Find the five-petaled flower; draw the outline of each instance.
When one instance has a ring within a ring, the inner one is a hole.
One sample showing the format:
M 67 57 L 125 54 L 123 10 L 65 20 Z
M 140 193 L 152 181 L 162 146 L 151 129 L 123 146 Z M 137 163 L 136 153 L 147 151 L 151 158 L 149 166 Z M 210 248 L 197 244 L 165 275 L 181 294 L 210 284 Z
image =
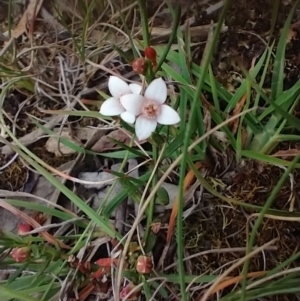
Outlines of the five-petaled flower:
M 115 116 L 120 114 L 121 117 L 125 122 L 133 124 L 135 121 L 135 132 L 138 139 L 141 140 L 148 139 L 155 130 L 158 123 L 164 125 L 172 125 L 177 123 L 181 120 L 178 114 L 173 108 L 165 104 L 167 97 L 167 86 L 161 77 L 152 81 L 145 91 L 144 95 L 140 95 L 141 90 L 141 86 L 137 84 L 132 84 L 128 85 L 120 79 L 112 76 L 109 81 L 109 90 L 113 96 L 105 101 L 102 106 L 100 112 L 101 114 L 109 116 Z
M 120 115 L 123 120 L 129 123 L 134 123 L 135 119 L 135 116 L 125 110 L 120 101 L 121 97 L 127 94 L 140 94 L 142 87 L 137 84 L 128 84 L 121 79 L 115 76 L 110 76 L 108 83 L 109 90 L 112 97 L 108 98 L 102 105 L 100 111 L 101 114 L 107 116 L 115 116 Z
M 161 77 L 152 81 L 146 90 L 144 96 L 136 94 L 126 94 L 120 98 L 121 103 L 128 113 L 137 116 L 135 126 L 135 131 L 137 136 L 139 140 L 147 139 L 152 133 L 156 129 L 157 123 L 164 125 L 172 125 L 177 123 L 181 120 L 178 114 L 173 108 L 165 104 L 164 104 L 167 98 L 167 88 L 165 83 Z

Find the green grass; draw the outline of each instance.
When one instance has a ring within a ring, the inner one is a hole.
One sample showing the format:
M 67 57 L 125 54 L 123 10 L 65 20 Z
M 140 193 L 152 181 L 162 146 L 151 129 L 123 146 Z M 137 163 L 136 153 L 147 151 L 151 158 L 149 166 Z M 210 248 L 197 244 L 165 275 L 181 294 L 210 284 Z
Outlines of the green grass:
M 21 237 L 11 233 L 0 233 L 1 254 L 8 254 L 11 247 L 32 246 L 31 262 L 15 263 L 9 255 L 1 257 L 0 268 L 8 266 L 14 271 L 8 279 L 0 282 L 0 301 L 13 300 L 38 301 L 55 300 L 61 291 L 61 281 L 74 277 L 83 287 L 90 282 L 90 277 L 74 269 L 68 276 L 70 269 L 67 260 L 70 255 L 76 255 L 93 241 L 101 238 L 118 239 L 123 246 L 123 254 L 114 249 L 111 256 L 118 256 L 120 262 L 112 275 L 116 301 L 121 290 L 123 277 L 140 285 L 145 295 L 146 300 L 150 300 L 155 291 L 162 299 L 171 296 L 170 284 L 183 301 L 192 300 L 189 283 L 214 285 L 223 276 L 205 272 L 202 276 L 188 273 L 184 260 L 185 255 L 183 214 L 184 210 L 184 181 L 188 170 L 192 169 L 201 186 L 220 203 L 258 213 L 246 244 L 246 256 L 251 253 L 256 245 L 257 234 L 267 214 L 276 218 L 299 220 L 299 212 L 290 212 L 273 208 L 273 204 L 280 190 L 292 172 L 300 167 L 300 154 L 290 161 L 273 157 L 272 152 L 284 142 L 299 141 L 299 120 L 293 115 L 300 98 L 300 81 L 296 82 L 291 88 L 284 89 L 284 79 L 287 39 L 289 29 L 299 1 L 296 2 L 286 20 L 278 39 L 273 35 L 276 28 L 279 0 L 273 6 L 270 36 L 263 53 L 259 56 L 251 70 L 243 69 L 242 80 L 234 92 L 230 92 L 218 81 L 211 61 L 232 1 L 226 1 L 219 15 L 219 21 L 209 34 L 201 63 L 193 61 L 191 47 L 191 35 L 188 27 L 184 32 L 179 27 L 181 8 L 168 5 L 173 22 L 172 32 L 166 45 L 154 45 L 158 55 L 158 69 L 147 74 L 146 79 L 149 84 L 153 78 L 162 76 L 176 83 L 177 97 L 170 97 L 170 105 L 176 108 L 181 118 L 178 127 L 159 126 L 149 141 L 152 149 L 135 148 L 135 132 L 133 127 L 121 121 L 119 125 L 131 135 L 129 146 L 115 140 L 120 149 L 97 153 L 60 136 L 44 126 L 42 120 L 32 117 L 30 121 L 35 127 L 41 129 L 47 137 L 53 137 L 79 154 L 117 160 L 122 165 L 117 172 L 111 172 L 116 176 L 99 210 L 94 210 L 71 189 L 57 178 L 58 173 L 23 144 L 8 124 L 5 111 L 0 109 L 0 125 L 5 128 L 8 138 L 0 138 L 1 142 L 11 147 L 14 152 L 65 196 L 79 211 L 75 214 L 56 204 L 50 205 L 46 200 L 44 205 L 28 202 L 12 196 L 4 201 L 18 208 L 30 209 L 66 221 L 72 218 L 83 216 L 82 220 L 75 221 L 72 233 L 60 235 L 58 239 L 71 246 L 65 250 L 57 245 L 48 245 L 41 236 Z M 99 71 L 89 62 L 97 64 L 110 54 L 115 58 L 118 54 L 131 63 L 129 58 L 136 57 L 151 43 L 151 28 L 145 0 L 139 0 L 134 7 L 140 16 L 142 39 L 131 35 L 131 30 L 125 22 L 134 15 L 132 11 L 107 0 L 79 0 L 73 15 L 68 15 L 59 5 L 55 5 L 55 11 L 59 20 L 70 35 L 70 43 L 66 52 L 62 46 L 58 48 L 63 54 L 72 53 L 87 80 Z M 235 164 L 239 164 L 241 160 L 248 159 L 271 165 L 284 167 L 285 171 L 262 206 L 252 204 L 217 191 L 195 166 L 197 161 L 205 161 L 210 145 L 222 154 L 231 149 L 234 153 Z M 147 275 L 140 275 L 135 270 L 136 257 L 145 251 L 151 252 L 156 243 L 157 236 L 150 230 L 156 217 L 154 212 L 161 184 L 175 172 L 179 176 L 177 181 L 179 201 L 175 237 L 172 243 L 176 250 L 177 269 L 168 274 L 159 270 Z M 220 300 L 249 300 L 281 294 L 299 293 L 299 269 L 290 267 L 291 263 L 299 258 L 300 252 L 297 252 L 261 277 L 252 279 L 247 278 L 251 258 L 241 256 L 243 268 L 243 281 L 229 293 L 221 296 Z M 6 55 L 0 58 L 0 72 L 2 79 L 0 98 L 0 108 L 4 108 L 8 94 L 19 89 L 26 95 L 35 96 L 36 74 L 22 71 L 16 63 L 16 55 L 8 48 Z M 129 197 L 133 199 L 138 208 L 129 232 L 124 236 L 114 229 L 110 218 L 115 209 Z M 113 118 L 108 118 L 95 111 L 81 105 L 61 110 L 42 111 L 53 115 L 76 116 L 96 119 L 103 124 L 112 124 Z M 128 158 L 138 158 L 139 162 L 145 162 L 145 171 L 138 180 L 124 172 Z M 205 112 L 201 98 L 202 93 L 210 95 L 211 105 L 207 109 L 213 125 L 208 130 L 204 121 Z M 97 26 L 108 30 L 96 46 L 90 42 L 89 37 Z M 128 36 L 128 43 L 113 45 L 108 37 L 119 30 Z M 125 266 L 127 251 L 132 248 L 134 242 L 141 247 L 131 256 L 129 266 Z M 232 116 L 234 110 L 245 95 L 245 102 L 239 114 Z M 226 144 L 215 137 L 216 130 L 222 132 L 226 138 Z M 110 199 L 116 184 L 121 184 L 122 191 Z M 229 124 L 235 119 L 237 123 L 237 132 L 233 134 Z M 271 67 L 272 73 L 269 92 L 265 86 Z M 99 92 L 99 99 L 103 100 L 109 97 L 104 89 Z M 144 236 L 138 237 L 138 227 L 143 227 Z M 98 11 L 99 6 L 108 13 L 103 16 Z M 73 176 L 72 181 L 81 184 L 80 180 Z M 263 101 L 263 110 L 257 110 Z M 98 268 L 92 263 L 93 272 Z M 58 82 L 66 87 L 66 82 Z M 9 28 L 13 25 L 9 19 Z M 243 141 L 243 132 L 247 138 Z M 186 119 L 187 109 L 190 113 Z M 207 300 L 208 292 L 203 301 Z

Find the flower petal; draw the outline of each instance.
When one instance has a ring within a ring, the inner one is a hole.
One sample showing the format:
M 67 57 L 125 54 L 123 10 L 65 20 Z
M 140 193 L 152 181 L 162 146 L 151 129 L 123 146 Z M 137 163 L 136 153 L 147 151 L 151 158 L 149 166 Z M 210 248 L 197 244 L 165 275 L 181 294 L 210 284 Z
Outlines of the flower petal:
M 172 108 L 170 106 L 166 105 L 162 105 L 161 108 L 160 114 L 158 115 L 156 119 L 158 123 L 165 125 L 172 125 L 178 123 L 180 120 L 179 114 Z
M 108 87 L 111 94 L 114 98 L 119 99 L 123 95 L 132 93 L 127 83 L 118 77 L 116 76 L 110 76 L 108 83 Z
M 116 99 L 112 97 L 110 98 L 108 98 L 102 105 L 99 112 L 100 112 L 100 114 L 107 116 L 115 116 L 120 114 L 124 112 L 125 110 L 122 106 L 120 102 Z
M 125 110 L 136 116 L 140 114 L 142 106 L 145 100 L 145 98 L 144 97 L 140 95 L 130 94 L 126 94 L 120 98 L 120 101 Z
M 152 132 L 154 132 L 157 125 L 157 123 L 155 119 L 149 119 L 143 116 L 138 116 L 135 125 L 135 133 L 139 140 L 143 140 L 146 139 L 151 136 Z
M 136 117 L 135 119 L 135 115 L 132 114 L 127 111 L 126 111 L 122 113 L 121 113 L 120 117 L 126 122 L 130 124 L 134 124 Z
M 129 84 L 129 87 L 132 93 L 138 95 L 141 93 L 142 87 L 141 85 L 133 83 L 134 84 Z
M 162 104 L 166 101 L 167 97 L 167 87 L 163 79 L 162 78 L 158 78 L 158 79 L 153 80 L 147 88 L 144 95 L 146 99 L 150 100 L 155 101 L 160 104 Z

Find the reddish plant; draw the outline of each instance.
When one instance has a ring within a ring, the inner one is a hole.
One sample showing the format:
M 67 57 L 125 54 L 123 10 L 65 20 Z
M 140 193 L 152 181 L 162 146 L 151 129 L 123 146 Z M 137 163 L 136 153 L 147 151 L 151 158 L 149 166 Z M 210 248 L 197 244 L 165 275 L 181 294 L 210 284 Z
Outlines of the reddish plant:
M 144 74 L 144 73 L 146 70 L 146 62 L 144 58 L 139 58 L 135 59 L 132 63 L 132 68 L 136 73 L 140 74 Z
M 155 62 L 156 63 L 157 54 L 155 49 L 149 46 L 147 47 L 146 48 L 144 52 L 145 53 L 145 57 L 153 63 Z
M 33 229 L 31 225 L 27 223 L 20 223 L 18 227 L 18 235 L 24 235 L 29 232 Z
M 20 248 L 13 248 L 10 254 L 11 256 L 15 261 L 16 262 L 25 262 L 29 257 L 31 253 L 31 251 L 30 247 L 22 247 Z
M 99 268 L 93 275 L 93 278 L 99 278 L 103 275 L 109 275 L 111 271 L 111 267 L 113 263 L 116 265 L 118 264 L 118 260 L 116 257 L 113 261 L 111 258 L 102 258 L 98 260 L 94 263 L 100 266 L 100 270 Z
M 141 273 L 142 274 L 149 274 L 151 272 L 152 268 L 152 261 L 150 257 L 144 255 L 140 255 L 137 260 L 136 268 L 137 272 Z
M 126 300 L 137 300 L 140 295 L 141 289 L 133 291 L 135 292 L 130 293 L 136 286 L 132 283 L 130 283 L 124 287 L 120 293 L 120 298 L 123 299 L 129 294 L 130 294 Z
M 153 68 L 153 70 L 155 70 L 157 66 L 157 54 L 155 49 L 150 46 L 146 47 L 146 48 L 144 52 L 145 54 L 145 58 L 149 60 L 150 61 L 151 61 Z

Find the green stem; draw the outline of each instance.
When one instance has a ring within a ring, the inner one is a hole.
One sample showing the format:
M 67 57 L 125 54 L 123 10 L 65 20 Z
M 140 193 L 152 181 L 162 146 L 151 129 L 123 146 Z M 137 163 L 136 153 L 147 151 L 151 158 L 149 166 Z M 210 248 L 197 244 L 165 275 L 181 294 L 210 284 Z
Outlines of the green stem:
M 18 291 L 11 289 L 8 288 L 3 285 L 1 287 L 1 296 L 4 296 L 5 300 L 8 300 L 7 297 L 10 299 L 16 299 L 26 301 L 41 301 L 28 295 L 25 295 L 22 291 Z
M 147 217 L 146 228 L 144 237 L 144 241 L 147 242 L 151 228 L 151 223 L 152 225 L 154 211 L 155 203 L 155 195 L 154 195 L 149 205 L 147 213 Z M 153 145 L 152 147 L 153 157 L 153 161 L 154 165 L 155 165 L 158 158 L 158 149 L 156 145 Z M 156 185 L 158 180 L 157 174 L 157 171 L 156 170 L 152 180 L 152 187 L 153 189 Z
M 110 187 L 101 206 L 98 208 L 97 213 L 98 214 L 100 214 L 102 210 L 103 210 L 107 203 L 107 201 L 110 195 L 114 190 L 115 186 L 117 182 L 118 181 L 114 181 Z M 129 156 L 130 152 L 128 150 L 125 154 L 124 158 L 118 171 L 119 173 L 123 172 L 123 170 L 125 167 L 128 161 Z M 131 139 L 129 145 L 130 149 L 131 148 L 133 147 L 134 141 L 136 137 L 134 134 L 132 134 Z
M 131 35 L 131 32 L 126 21 L 126 19 L 122 10 L 121 5 L 119 8 L 119 15 L 123 24 L 125 33 L 128 35 L 131 48 L 133 55 L 134 58 L 138 58 L 139 56 L 134 43 L 133 39 Z M 121 54 L 127 56 L 127 54 L 118 47 L 116 45 L 112 45 L 113 48 L 117 48 L 116 49 L 120 55 Z M 126 60 L 129 64 L 131 60 L 131 59 L 125 57 Z
M 278 194 L 284 182 L 299 160 L 300 154 L 298 154 L 293 160 L 280 179 L 270 195 L 261 211 L 259 216 L 256 221 L 254 225 L 247 245 L 247 249 L 246 254 L 249 254 L 251 251 L 255 242 L 257 232 L 259 228 L 266 213 L 271 206 L 274 200 Z M 276 104 L 272 99 L 277 98 L 278 91 L 282 90 L 281 86 L 278 90 L 277 86 L 276 88 L 277 82 L 276 80 L 276 85 L 272 82 L 271 88 L 272 92 L 270 102 L 279 113 L 288 120 L 293 120 L 293 116 L 289 114 L 276 105 Z M 248 272 L 250 263 L 249 259 L 245 261 L 243 269 L 243 276 L 241 290 L 241 296 L 240 300 L 245 300 L 246 292 L 247 278 L 246 276 Z M 293 7 L 288 16 L 286 22 L 284 26 L 283 31 L 287 30 L 287 26 L 291 23 L 296 7 L 299 5 L 300 1 L 298 0 L 294 3 Z M 275 60 L 274 65 L 284 63 L 284 58 L 285 57 L 281 58 L 281 54 L 278 56 L 279 53 L 277 48 Z M 285 52 L 285 43 L 282 44 L 284 45 L 281 50 L 281 51 Z M 280 40 L 277 47 L 280 47 L 281 39 Z M 299 123 L 295 122 L 295 126 L 297 127 Z M 278 116 L 276 113 L 275 118 Z
M 300 158 L 300 154 L 298 154 L 293 160 L 284 173 L 278 182 L 276 186 L 272 191 L 271 195 L 269 196 L 256 221 L 251 232 L 250 238 L 248 243 L 247 246 L 246 254 L 249 254 L 252 250 L 253 246 L 255 242 L 256 236 L 259 230 L 259 228 L 263 220 L 265 215 L 268 211 L 276 197 L 279 193 L 284 183 L 294 168 L 296 164 L 299 160 Z M 239 300 L 245 300 L 245 298 L 247 279 L 246 275 L 248 274 L 249 266 L 250 263 L 249 260 L 246 260 L 243 269 L 243 275 L 244 275 L 242 283 L 241 294 L 241 299 Z
M 174 23 L 172 27 L 172 31 L 167 45 L 162 55 L 159 60 L 157 67 L 153 75 L 154 78 L 155 74 L 155 73 L 159 71 L 166 58 L 173 43 L 173 41 L 176 36 L 178 27 L 180 22 L 181 10 L 180 5 L 177 5 L 174 18 Z
M 12 0 L 10 0 L 8 4 L 8 20 L 7 18 L 8 24 L 8 34 L 9 38 L 11 38 L 12 22 L 12 16 L 11 18 L 12 12 Z
M 49 282 L 48 288 L 45 291 L 43 295 L 41 300 L 43 300 L 44 301 L 49 292 L 52 288 L 54 283 L 55 283 L 56 279 L 54 276 L 51 280 L 50 284 Z M 63 269 L 66 267 L 67 263 L 67 261 L 64 261 L 58 271 L 56 275 L 58 277 Z
M 148 18 L 146 4 L 146 0 L 138 0 L 139 7 L 140 11 L 141 19 L 141 23 L 143 35 L 144 44 L 144 48 L 146 48 L 148 46 L 150 46 L 150 37 L 148 23 Z
M 83 22 L 83 28 L 81 36 L 80 56 L 80 57 L 83 63 L 85 61 L 86 47 L 86 40 L 88 32 L 90 18 L 92 13 L 92 8 L 93 10 L 95 0 L 93 0 L 87 7 L 85 14 L 85 16 Z
M 219 21 L 216 27 L 215 32 L 212 38 L 208 43 L 205 55 L 202 60 L 201 72 L 199 78 L 192 102 L 190 112 L 191 112 L 189 120 L 186 127 L 186 133 L 185 137 L 182 151 L 183 155 L 180 167 L 179 194 L 178 210 L 177 219 L 177 248 L 178 268 L 180 287 L 181 296 L 183 301 L 189 300 L 189 297 L 186 292 L 185 283 L 185 273 L 183 260 L 184 254 L 183 246 L 182 242 L 183 226 L 182 220 L 183 220 L 184 183 L 186 171 L 186 167 L 189 155 L 187 151 L 190 143 L 190 138 L 192 133 L 196 110 L 199 103 L 200 96 L 204 82 L 205 77 L 210 63 L 213 51 L 215 48 L 216 42 L 221 30 L 226 11 L 227 11 L 230 1 L 225 1 L 220 17 Z

